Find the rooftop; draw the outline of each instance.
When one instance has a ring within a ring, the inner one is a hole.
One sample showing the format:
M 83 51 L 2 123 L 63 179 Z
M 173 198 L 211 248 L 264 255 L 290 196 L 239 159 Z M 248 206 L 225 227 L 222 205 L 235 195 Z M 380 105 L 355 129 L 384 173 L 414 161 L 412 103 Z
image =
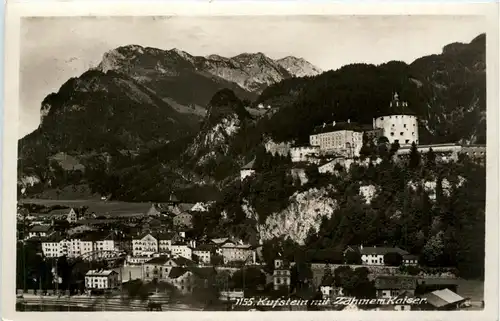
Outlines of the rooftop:
M 51 230 L 52 229 L 51 226 L 47 225 L 34 225 L 30 230 L 30 232 L 47 232 Z
M 145 263 L 145 264 L 158 265 L 162 265 L 169 261 L 170 259 L 169 257 L 165 256 L 159 256 L 161 257 L 156 257 L 146 262 Z
M 365 255 L 385 255 L 385 254 L 394 252 L 402 255 L 406 255 L 411 254 L 406 251 L 397 247 L 380 247 L 376 246 L 370 247 L 366 247 L 356 246 L 358 247 L 354 247 L 359 251 L 360 254 Z
M 230 238 L 218 238 L 216 239 L 215 239 L 210 240 L 214 243 L 219 245 L 231 240 L 228 239 Z
M 179 266 L 190 266 L 194 265 L 194 263 L 193 261 L 183 257 L 175 257 L 177 258 L 173 258 L 172 261 Z
M 316 126 L 313 130 L 313 134 L 317 134 L 331 132 L 347 130 L 354 131 L 362 131 L 374 129 L 372 127 L 372 125 L 355 123 L 356 122 L 351 122 L 347 121 L 349 122 L 337 122 L 325 123 L 322 125 Z
M 112 270 L 89 270 L 86 274 L 86 276 L 108 276 L 112 274 L 117 274 L 117 272 Z
M 216 274 L 216 270 L 212 267 L 190 267 L 189 270 L 190 271 L 195 275 L 197 276 L 205 279 Z
M 442 289 L 444 290 L 439 290 L 429 293 L 423 295 L 422 297 L 426 299 L 428 303 L 438 308 L 443 307 L 450 304 L 458 303 L 465 300 L 465 298 L 464 298 L 452 291 L 448 289 Z
M 205 244 L 201 244 L 197 246 L 194 250 L 195 251 L 212 251 L 214 249 L 215 245 Z
M 49 212 L 48 215 L 55 215 L 53 216 L 61 215 L 65 215 L 69 214 L 69 212 L 73 209 L 71 208 L 67 208 L 63 209 L 56 209 Z
M 249 170 L 254 169 L 256 159 L 254 157 L 254 159 L 245 165 L 240 169 L 244 170 Z
M 177 278 L 181 276 L 187 272 L 189 271 L 185 268 L 181 267 L 173 267 L 170 271 L 168 277 L 173 279 Z

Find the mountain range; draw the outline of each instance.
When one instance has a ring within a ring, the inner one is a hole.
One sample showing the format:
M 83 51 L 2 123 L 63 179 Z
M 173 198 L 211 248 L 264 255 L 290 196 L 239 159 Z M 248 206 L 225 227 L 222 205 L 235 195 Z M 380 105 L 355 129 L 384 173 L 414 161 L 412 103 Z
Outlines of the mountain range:
M 240 165 L 252 159 L 252 155 L 265 138 L 281 141 L 305 142 L 312 128 L 326 121 L 351 119 L 370 124 L 373 117 L 391 112 L 388 105 L 394 92 L 399 92 L 402 99 L 408 101 L 411 112 L 418 115 L 422 134 L 421 141 L 427 143 L 446 142 L 485 143 L 486 91 L 485 37 L 484 33 L 468 44 L 451 44 L 444 47 L 442 53 L 420 58 L 410 64 L 395 61 L 380 65 L 355 64 L 324 72 L 303 59 L 292 57 L 274 60 L 261 53 L 245 53 L 229 58 L 213 55 L 205 57 L 195 56 L 177 49 L 163 50 L 132 45 L 117 48 L 106 53 L 98 66 L 63 84 L 57 93 L 50 93 L 41 104 L 41 123 L 39 128 L 19 141 L 19 182 L 36 181 L 25 177 L 35 176 L 44 184 L 54 186 L 52 157 L 62 153 L 77 159 L 86 168 L 81 183 L 87 182 L 89 169 L 97 179 L 105 174 L 122 178 L 121 186 L 131 185 L 119 194 L 130 200 L 147 200 L 153 198 L 147 191 L 155 191 L 154 199 L 160 199 L 178 186 L 217 184 L 235 177 Z M 255 107 L 260 104 L 273 107 L 263 111 Z M 134 181 L 126 181 L 124 177 L 133 177 Z

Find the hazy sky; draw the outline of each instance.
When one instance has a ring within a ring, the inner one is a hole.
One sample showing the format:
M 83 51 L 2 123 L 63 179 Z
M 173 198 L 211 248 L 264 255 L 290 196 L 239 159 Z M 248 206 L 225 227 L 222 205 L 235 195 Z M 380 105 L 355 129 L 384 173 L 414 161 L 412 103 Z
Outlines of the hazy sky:
M 243 52 L 262 52 L 272 58 L 281 58 L 288 55 L 302 57 L 323 70 L 336 69 L 346 64 L 360 62 L 377 64 L 393 60 L 401 60 L 409 63 L 422 56 L 441 52 L 443 46 L 453 42 L 469 42 L 478 35 L 486 31 L 486 24 L 483 17 L 465 16 L 460 17 L 444 16 L 250 16 L 234 17 L 85 17 L 27 18 L 23 19 L 21 28 L 20 93 L 20 120 L 19 137 L 25 136 L 39 125 L 39 113 L 41 101 L 51 92 L 57 92 L 61 85 L 71 77 L 78 76 L 89 68 L 98 64 L 105 52 L 122 45 L 135 44 L 163 49 L 177 48 L 195 55 L 219 54 L 223 56 L 233 56 Z

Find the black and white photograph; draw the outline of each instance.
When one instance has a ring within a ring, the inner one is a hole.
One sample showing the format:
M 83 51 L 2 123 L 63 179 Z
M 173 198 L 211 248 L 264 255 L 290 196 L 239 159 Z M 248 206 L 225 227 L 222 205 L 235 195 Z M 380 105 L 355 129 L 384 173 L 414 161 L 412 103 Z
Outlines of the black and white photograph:
M 498 259 L 498 198 L 486 179 L 498 181 L 497 137 L 491 135 L 489 126 L 497 128 L 498 106 L 490 105 L 487 79 L 499 70 L 490 69 L 488 49 L 492 24 L 484 15 L 456 14 L 413 14 L 176 15 L 137 15 L 23 16 L 19 19 L 16 105 L 18 121 L 10 135 L 17 147 L 17 156 L 11 171 L 17 182 L 2 185 L 16 195 L 14 207 L 2 215 L 12 217 L 15 240 L 2 242 L 12 250 L 1 261 L 13 270 L 9 294 L 17 312 L 253 311 L 392 312 L 483 311 L 498 306 L 498 298 L 486 297 L 486 288 L 498 289 L 498 262 L 485 263 L 488 256 Z

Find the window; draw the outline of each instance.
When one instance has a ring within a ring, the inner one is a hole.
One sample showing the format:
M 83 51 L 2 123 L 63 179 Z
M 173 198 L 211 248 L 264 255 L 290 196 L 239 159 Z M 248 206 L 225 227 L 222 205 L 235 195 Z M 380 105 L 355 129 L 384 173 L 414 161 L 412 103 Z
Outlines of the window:
M 404 128 L 408 127 L 406 126 L 408 125 L 404 124 Z
M 399 143 L 399 139 L 398 141 L 397 139 L 393 142 L 398 143 Z
M 390 135 L 393 136 L 394 136 L 394 132 L 391 132 Z
M 406 142 L 404 143 L 409 144 L 409 140 L 408 139 L 404 141 Z
M 403 136 L 405 134 L 402 132 L 400 132 L 400 135 Z

